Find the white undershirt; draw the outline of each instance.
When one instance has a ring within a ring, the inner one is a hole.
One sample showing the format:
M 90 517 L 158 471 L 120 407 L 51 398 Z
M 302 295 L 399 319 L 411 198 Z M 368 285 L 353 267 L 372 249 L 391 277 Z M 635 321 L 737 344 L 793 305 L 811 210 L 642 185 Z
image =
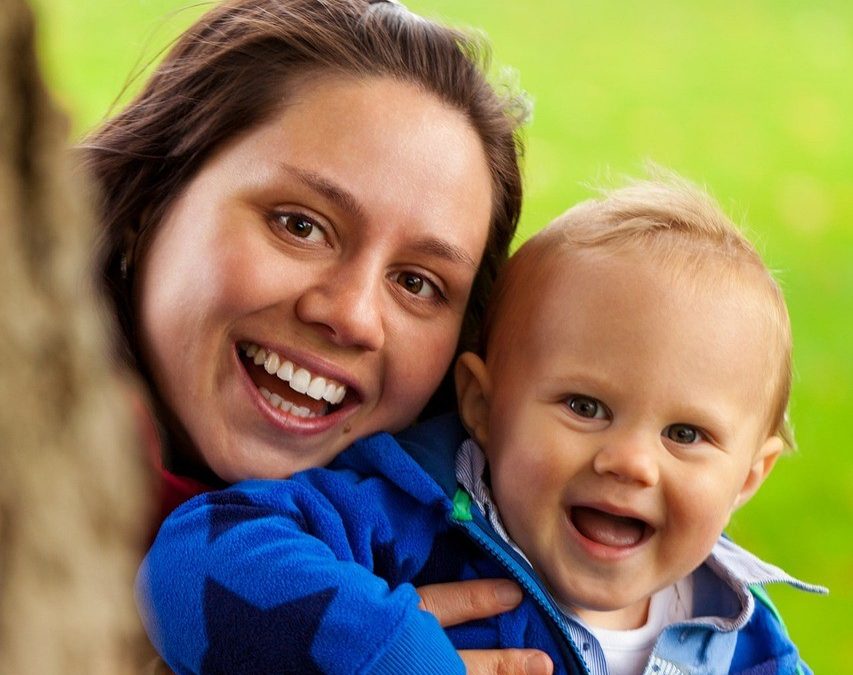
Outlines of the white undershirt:
M 692 578 L 688 576 L 672 585 L 657 592 L 651 597 L 647 620 L 644 626 L 629 630 L 612 630 L 585 624 L 598 641 L 604 653 L 609 675 L 642 675 L 657 639 L 666 626 L 692 618 Z

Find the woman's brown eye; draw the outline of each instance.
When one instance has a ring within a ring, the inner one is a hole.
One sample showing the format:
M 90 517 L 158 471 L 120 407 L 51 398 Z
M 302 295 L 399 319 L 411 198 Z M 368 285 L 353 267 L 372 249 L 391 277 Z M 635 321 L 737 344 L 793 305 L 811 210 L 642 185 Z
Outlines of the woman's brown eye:
M 293 216 L 284 216 L 285 224 L 285 228 L 294 235 L 301 238 L 309 238 L 314 228 L 312 223 L 304 219 Z
M 274 221 L 277 227 L 282 229 L 292 236 L 303 240 L 315 242 L 322 242 L 326 241 L 326 234 L 323 228 L 308 218 L 296 213 L 279 213 L 274 216 Z
M 424 282 L 422 278 L 412 275 L 405 275 L 401 281 L 402 285 L 410 292 L 414 294 L 419 294 L 424 285 Z
M 409 293 L 422 297 L 434 297 L 435 291 L 431 283 L 419 275 L 410 273 L 400 273 L 397 278 L 397 283 L 403 287 Z

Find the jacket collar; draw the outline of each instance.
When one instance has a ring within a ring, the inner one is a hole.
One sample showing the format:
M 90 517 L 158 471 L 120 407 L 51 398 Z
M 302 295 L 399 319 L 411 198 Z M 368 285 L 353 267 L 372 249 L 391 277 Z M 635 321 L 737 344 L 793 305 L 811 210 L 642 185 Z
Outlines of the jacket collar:
M 699 620 L 713 624 L 722 631 L 738 630 L 746 624 L 754 611 L 756 593 L 761 594 L 756 588 L 772 583 L 784 583 L 805 591 L 821 594 L 828 593 L 826 588 L 799 580 L 778 567 L 760 559 L 723 535 L 717 542 L 705 562 L 694 574 L 694 615 Z

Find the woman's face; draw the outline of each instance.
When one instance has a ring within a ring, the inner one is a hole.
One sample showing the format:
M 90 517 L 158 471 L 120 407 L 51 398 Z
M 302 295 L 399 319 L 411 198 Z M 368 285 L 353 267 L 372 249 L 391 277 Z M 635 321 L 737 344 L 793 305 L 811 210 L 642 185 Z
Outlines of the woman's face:
M 381 430 L 396 431 L 411 423 L 438 385 L 453 356 L 468 296 L 487 240 L 492 198 L 489 169 L 480 139 L 463 115 L 412 85 L 389 78 L 354 79 L 328 75 L 298 87 L 280 114 L 222 148 L 197 174 L 165 216 L 141 262 L 138 309 L 145 358 L 163 398 L 185 428 L 202 460 L 220 477 L 231 482 L 250 477 L 285 477 L 304 468 L 323 465 L 356 439 Z

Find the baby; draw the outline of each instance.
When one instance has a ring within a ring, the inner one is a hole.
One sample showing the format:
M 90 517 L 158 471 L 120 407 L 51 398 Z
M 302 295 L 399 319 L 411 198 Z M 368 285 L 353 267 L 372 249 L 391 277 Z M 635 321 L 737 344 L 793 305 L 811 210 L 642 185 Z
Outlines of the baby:
M 644 673 L 807 673 L 762 587 L 777 580 L 819 593 L 721 537 L 732 513 L 757 491 L 790 441 L 785 419 L 790 382 L 790 325 L 781 292 L 754 249 L 706 196 L 678 179 L 637 183 L 573 208 L 517 251 L 498 283 L 484 329 L 483 354 L 463 353 L 456 370 L 461 419 L 441 418 L 393 437 L 382 433 L 356 443 L 324 469 L 308 470 L 286 481 L 250 481 L 191 500 L 167 519 L 140 573 L 139 590 L 151 639 L 175 672 L 405 672 L 432 673 L 465 672 L 455 648 L 534 647 L 549 653 L 557 672 L 622 675 Z M 502 575 L 516 579 L 528 593 L 522 605 L 506 615 L 445 631 L 420 606 L 413 584 Z
M 756 252 L 709 198 L 680 181 L 639 183 L 615 192 L 602 201 L 580 204 L 526 244 L 511 260 L 494 298 L 482 357 L 467 352 L 459 359 L 456 372 L 461 415 L 474 440 L 459 455 L 466 487 L 493 526 L 532 566 L 562 611 L 578 623 L 574 635 L 594 672 L 631 673 L 652 672 L 728 672 L 772 658 L 788 665 L 760 672 L 796 672 L 794 646 L 772 656 L 766 641 L 747 647 L 753 628 L 754 598 L 767 599 L 756 584 L 778 579 L 803 586 L 720 537 L 733 512 L 754 495 L 791 439 L 785 420 L 791 377 L 791 331 L 782 293 Z M 781 632 L 766 639 L 786 641 Z

